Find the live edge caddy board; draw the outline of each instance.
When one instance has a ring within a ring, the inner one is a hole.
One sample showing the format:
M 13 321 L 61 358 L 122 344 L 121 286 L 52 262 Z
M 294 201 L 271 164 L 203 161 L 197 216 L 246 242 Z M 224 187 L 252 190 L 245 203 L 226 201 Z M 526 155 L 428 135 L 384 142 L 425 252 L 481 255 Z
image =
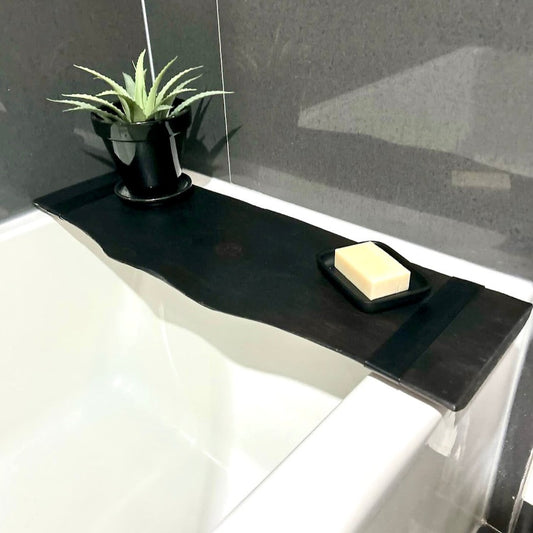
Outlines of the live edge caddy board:
M 153 274 L 201 304 L 217 310 L 272 325 L 330 348 L 360 362 L 404 386 L 453 410 L 464 408 L 504 353 L 529 316 L 532 305 L 473 283 L 413 265 L 431 287 L 430 296 L 420 301 L 371 314 L 358 309 L 318 270 L 315 258 L 321 252 L 352 244 L 350 240 L 283 215 L 253 206 L 241 201 L 196 187 L 174 203 L 145 210 L 123 202 L 113 192 L 118 176 L 112 172 L 39 198 L 34 202 L 38 207 L 75 225 L 95 240 L 110 257 Z

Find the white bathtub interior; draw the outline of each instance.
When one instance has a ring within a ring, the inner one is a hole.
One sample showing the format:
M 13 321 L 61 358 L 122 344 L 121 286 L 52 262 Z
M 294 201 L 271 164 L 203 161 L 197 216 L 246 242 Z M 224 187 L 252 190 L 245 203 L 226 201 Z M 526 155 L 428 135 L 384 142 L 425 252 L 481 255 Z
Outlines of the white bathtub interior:
M 0 289 L 3 345 L 0 361 L 0 531 L 81 532 L 209 531 L 306 437 L 368 373 L 361 365 L 305 340 L 267 326 L 213 311 L 197 304 L 154 277 L 107 258 L 99 248 L 74 227 L 62 226 L 37 212 L 23 221 L 4 224 L 0 239 L 2 282 Z

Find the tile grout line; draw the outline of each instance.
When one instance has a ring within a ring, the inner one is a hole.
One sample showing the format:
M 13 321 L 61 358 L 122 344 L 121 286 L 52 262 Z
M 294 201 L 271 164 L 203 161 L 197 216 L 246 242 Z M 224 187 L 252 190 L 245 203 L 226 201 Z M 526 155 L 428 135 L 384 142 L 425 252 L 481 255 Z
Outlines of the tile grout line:
M 155 78 L 155 74 L 154 67 L 151 44 L 151 40 L 150 38 L 148 22 L 145 0 L 141 0 L 141 4 L 143 17 L 143 21 L 145 32 L 146 43 L 151 77 L 153 82 Z
M 216 8 L 217 19 L 218 41 L 219 47 L 220 69 L 222 86 L 222 90 L 225 91 L 225 84 L 223 63 L 222 50 L 221 30 L 219 8 L 219 0 L 215 0 Z M 226 95 L 222 93 L 223 103 L 223 108 L 225 129 L 226 141 L 226 150 L 227 154 L 228 170 L 229 182 L 232 183 L 232 177 L 230 155 L 228 132 L 227 107 L 226 106 Z

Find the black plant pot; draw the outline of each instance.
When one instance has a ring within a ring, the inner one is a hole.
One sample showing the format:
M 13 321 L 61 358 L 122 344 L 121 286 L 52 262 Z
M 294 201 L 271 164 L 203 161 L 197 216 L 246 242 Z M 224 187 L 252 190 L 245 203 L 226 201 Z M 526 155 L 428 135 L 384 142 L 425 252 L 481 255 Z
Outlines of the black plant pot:
M 181 174 L 181 167 L 180 162 L 187 130 L 191 123 L 191 108 L 185 108 L 178 116 L 163 120 L 155 120 L 132 123 L 110 123 L 103 120 L 95 114 L 91 112 L 91 119 L 95 133 L 102 138 L 107 149 L 112 157 L 118 172 L 130 193 L 140 198 L 158 198 L 174 193 L 178 186 L 178 179 Z

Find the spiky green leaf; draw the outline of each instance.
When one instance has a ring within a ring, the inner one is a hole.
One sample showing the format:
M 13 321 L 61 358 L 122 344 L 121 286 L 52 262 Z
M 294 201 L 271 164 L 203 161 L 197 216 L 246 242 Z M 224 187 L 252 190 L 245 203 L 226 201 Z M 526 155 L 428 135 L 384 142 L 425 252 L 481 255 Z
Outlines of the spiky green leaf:
M 92 69 L 78 65 L 74 65 L 75 67 L 91 74 L 108 84 L 115 92 L 118 96 L 125 97 L 129 98 L 130 97 L 125 88 L 110 78 Z
M 218 90 L 216 91 L 207 91 L 199 93 L 189 98 L 176 107 L 170 116 L 174 117 L 181 111 L 196 101 L 209 96 L 219 95 L 226 94 L 232 94 L 232 92 Z
M 146 91 L 145 74 L 146 72 L 144 68 L 144 58 L 146 50 L 143 50 L 138 57 L 135 69 L 135 102 L 142 108 L 146 99 Z
M 93 105 L 86 102 L 74 100 L 58 100 L 48 99 L 49 101 L 61 103 L 74 106 L 70 108 L 63 110 L 65 112 L 81 110 L 86 111 L 91 111 L 103 118 L 108 119 L 112 121 L 117 121 L 118 118 L 117 115 L 105 111 L 98 107 Z
M 171 93 L 162 101 L 162 104 L 169 105 L 173 102 L 176 97 L 183 93 L 188 92 L 195 92 L 198 90 L 194 88 L 184 88 Z
M 91 111 L 95 114 L 99 116 L 100 118 L 106 122 L 114 123 L 117 122 L 117 118 L 113 115 L 106 112 L 104 112 L 100 109 L 96 108 L 97 109 L 91 109 L 87 107 L 83 106 L 75 107 L 63 110 L 63 112 L 82 111 Z
M 135 98 L 135 83 L 133 79 L 130 75 L 126 73 L 122 73 L 123 75 L 126 90 L 130 97 L 133 99 Z
M 112 96 L 116 97 L 118 96 L 116 92 L 117 91 L 110 90 L 106 90 L 96 94 L 95 96 L 99 97 L 108 96 Z
M 160 104 L 166 96 L 168 92 L 172 89 L 173 85 L 184 76 L 190 72 L 199 68 L 203 68 L 203 66 L 198 66 L 190 68 L 184 70 L 173 77 L 166 83 L 159 93 L 156 99 L 156 105 Z
M 110 78 L 92 69 L 77 65 L 73 65 L 77 68 L 93 75 L 97 78 L 103 81 L 109 85 L 115 92 L 117 97 L 118 98 L 129 121 L 131 121 L 131 113 L 129 109 L 127 99 L 131 98 L 125 88 Z
M 97 97 L 110 96 L 120 99 L 122 99 L 131 104 L 135 103 L 135 99 L 129 96 L 122 96 L 118 95 L 115 91 L 111 90 L 107 90 L 96 94 Z
M 118 99 L 125 114 L 127 119 L 126 122 L 132 122 L 133 110 L 137 104 L 135 102 L 133 98 L 129 96 L 124 97 L 117 94 L 116 91 L 111 90 L 107 90 L 96 94 L 97 97 L 110 96 L 114 97 Z
M 180 93 L 187 92 L 195 91 L 198 89 L 190 88 L 186 88 L 187 84 L 188 85 L 202 76 L 202 73 L 201 75 L 191 78 L 183 82 L 174 88 L 171 92 L 167 94 L 164 99 L 161 100 L 161 103 L 168 104 L 172 102 Z
M 151 115 L 156 106 L 156 100 L 158 92 L 159 85 L 160 85 L 164 76 L 168 69 L 177 59 L 177 57 L 175 57 L 165 65 L 161 70 L 154 81 L 147 98 L 145 109 L 147 115 Z
M 125 114 L 122 110 L 117 107 L 112 103 L 102 98 L 96 96 L 85 94 L 74 93 L 72 94 L 65 94 L 61 95 L 69 98 L 73 98 L 85 100 L 99 104 L 107 109 L 112 111 L 118 115 L 121 119 L 125 120 Z
M 146 120 L 150 120 L 154 118 L 162 118 L 166 117 L 168 113 L 167 112 L 174 108 L 170 105 L 161 105 L 156 108 L 150 114 L 146 116 Z

